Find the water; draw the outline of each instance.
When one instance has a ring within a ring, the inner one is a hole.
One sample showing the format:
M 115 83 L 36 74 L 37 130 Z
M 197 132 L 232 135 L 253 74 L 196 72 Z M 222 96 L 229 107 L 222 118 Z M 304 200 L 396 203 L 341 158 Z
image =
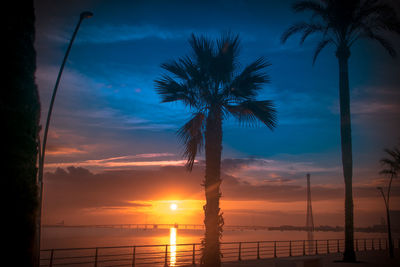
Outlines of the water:
M 64 248 L 70 248 L 97 247 L 145 245 L 183 244 L 200 243 L 205 230 L 174 229 L 176 228 L 166 229 L 135 229 L 103 228 L 79 228 L 57 227 L 45 227 L 42 231 L 41 249 Z M 307 233 L 303 231 L 279 231 L 257 230 L 238 230 L 234 231 L 224 231 L 223 235 L 222 242 L 253 241 L 273 241 L 296 240 L 302 240 L 307 239 Z M 314 239 L 324 240 L 329 239 L 344 239 L 344 232 L 321 232 L 314 232 Z M 355 232 L 355 239 L 387 238 L 387 233 L 367 233 Z M 397 232 L 393 238 L 399 238 L 400 236 Z M 173 230 L 174 237 L 170 237 Z

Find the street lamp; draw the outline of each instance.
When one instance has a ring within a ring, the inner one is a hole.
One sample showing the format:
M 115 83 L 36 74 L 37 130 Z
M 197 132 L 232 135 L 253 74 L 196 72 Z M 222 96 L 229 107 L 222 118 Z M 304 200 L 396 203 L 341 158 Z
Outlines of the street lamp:
M 56 95 L 65 64 L 74 41 L 78 31 L 81 24 L 84 19 L 92 17 L 94 13 L 87 11 L 85 11 L 80 14 L 80 17 L 68 46 L 59 71 L 53 91 L 48 112 L 47 117 L 43 138 L 42 146 L 41 148 L 39 139 L 39 166 L 38 175 L 39 197 L 38 195 L 39 203 L 37 221 L 37 232 L 36 241 L 37 249 L 36 247 L 37 259 L 38 264 L 40 260 L 40 244 L 41 222 L 42 207 L 43 191 L 43 175 L 45 156 L 47 138 L 50 121 L 54 103 Z
M 395 257 L 394 256 L 394 252 L 392 240 L 391 230 L 390 217 L 389 202 L 390 186 L 388 189 L 388 193 L 386 197 L 385 195 L 382 187 L 377 187 L 377 190 L 379 190 L 383 198 L 385 204 L 387 219 L 387 225 L 389 248 L 389 253 L 391 258 Z

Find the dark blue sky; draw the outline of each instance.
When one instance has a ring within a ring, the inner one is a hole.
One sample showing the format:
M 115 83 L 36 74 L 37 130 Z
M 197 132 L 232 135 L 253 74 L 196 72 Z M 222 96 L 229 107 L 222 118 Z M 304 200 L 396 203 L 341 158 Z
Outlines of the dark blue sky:
M 189 118 L 190 113 L 181 104 L 162 104 L 154 88 L 154 80 L 162 74 L 160 63 L 186 55 L 190 52 L 187 40 L 191 33 L 202 34 L 214 39 L 228 30 L 241 36 L 240 62 L 243 66 L 260 56 L 265 56 L 272 65 L 267 69 L 272 81 L 266 85 L 258 99 L 273 99 L 278 111 L 278 127 L 272 132 L 265 127 L 247 128 L 239 126 L 233 119 L 224 122 L 223 158 L 259 158 L 256 169 L 242 173 L 241 179 L 254 181 L 276 177 L 295 180 L 303 177 L 309 170 L 318 184 L 341 184 L 340 146 L 338 100 L 338 68 L 333 46 L 322 51 L 316 64 L 312 67 L 312 55 L 318 38 L 313 36 L 300 47 L 298 35 L 282 46 L 279 35 L 290 25 L 307 17 L 291 12 L 291 1 L 104 1 L 87 1 L 36 1 L 37 28 L 36 43 L 38 65 L 37 78 L 42 104 L 42 115 L 47 111 L 51 91 L 65 50 L 81 11 L 90 9 L 95 16 L 83 22 L 67 63 L 55 105 L 49 140 L 48 171 L 57 166 L 80 165 L 96 171 L 127 167 L 122 165 L 104 166 L 100 165 L 114 157 L 131 157 L 131 161 L 142 160 L 138 155 L 153 154 L 152 160 L 180 161 L 181 148 L 174 132 Z M 373 41 L 361 41 L 353 47 L 350 62 L 350 75 L 354 152 L 355 183 L 371 183 L 378 178 L 379 160 L 383 155 L 382 148 L 394 146 L 399 139 L 400 104 L 400 61 L 391 57 Z M 399 49 L 399 38 L 392 40 Z

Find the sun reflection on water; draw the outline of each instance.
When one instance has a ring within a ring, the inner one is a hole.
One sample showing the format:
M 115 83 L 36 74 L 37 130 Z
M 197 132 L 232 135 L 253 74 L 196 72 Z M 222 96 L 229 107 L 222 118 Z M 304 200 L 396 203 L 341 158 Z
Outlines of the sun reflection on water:
M 175 266 L 176 262 L 176 241 L 177 229 L 175 228 L 170 228 L 170 266 Z

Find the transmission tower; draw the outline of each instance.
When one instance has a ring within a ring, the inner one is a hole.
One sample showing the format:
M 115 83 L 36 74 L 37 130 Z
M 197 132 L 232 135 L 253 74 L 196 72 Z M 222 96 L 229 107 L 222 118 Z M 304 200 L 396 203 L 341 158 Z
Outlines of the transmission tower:
M 314 236 L 313 238 L 314 230 L 314 223 L 312 209 L 311 195 L 310 178 L 310 174 L 307 174 L 307 206 L 306 225 L 307 232 L 308 246 L 308 251 L 310 255 L 313 252 L 314 248 Z

